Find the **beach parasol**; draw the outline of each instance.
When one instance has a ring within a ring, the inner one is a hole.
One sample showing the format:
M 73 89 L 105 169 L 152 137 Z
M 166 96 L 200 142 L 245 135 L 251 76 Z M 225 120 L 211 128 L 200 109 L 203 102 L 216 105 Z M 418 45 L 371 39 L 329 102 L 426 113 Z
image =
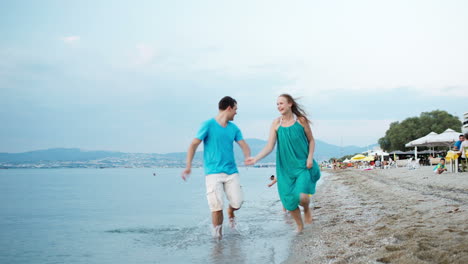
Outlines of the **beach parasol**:
M 450 146 L 454 143 L 459 140 L 459 137 L 460 133 L 448 128 L 442 133 L 436 136 L 432 137 L 428 139 L 428 143 L 434 146 Z
M 364 160 L 362 159 L 366 158 L 365 156 L 361 154 L 358 154 L 354 156 L 350 159 L 353 161 Z
M 409 147 L 424 146 L 430 146 L 431 144 L 431 139 L 438 135 L 438 134 L 434 132 L 431 132 L 425 136 L 422 137 L 409 142 L 410 143 L 405 144 L 405 147 Z

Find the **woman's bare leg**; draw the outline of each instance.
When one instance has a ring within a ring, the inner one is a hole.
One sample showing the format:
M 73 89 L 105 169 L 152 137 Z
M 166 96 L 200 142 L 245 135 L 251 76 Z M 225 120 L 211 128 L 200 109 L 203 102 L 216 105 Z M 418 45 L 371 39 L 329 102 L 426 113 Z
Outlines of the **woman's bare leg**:
M 304 222 L 307 224 L 311 224 L 312 222 L 312 215 L 311 211 L 309 207 L 310 200 L 308 194 L 303 194 L 302 192 L 300 199 L 300 204 L 303 208 L 304 212 Z
M 303 222 L 302 220 L 300 208 L 299 207 L 294 210 L 289 212 L 295 221 L 297 225 L 297 231 L 298 233 L 302 232 L 303 228 Z

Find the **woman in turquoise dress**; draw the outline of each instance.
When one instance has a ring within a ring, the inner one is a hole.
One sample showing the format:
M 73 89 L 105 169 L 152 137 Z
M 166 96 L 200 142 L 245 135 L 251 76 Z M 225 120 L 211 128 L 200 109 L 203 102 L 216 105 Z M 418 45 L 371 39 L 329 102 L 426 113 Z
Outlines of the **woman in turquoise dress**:
M 314 194 L 317 182 L 320 178 L 320 169 L 318 164 L 313 158 L 315 146 L 314 138 L 306 114 L 291 96 L 287 94 L 281 94 L 277 100 L 277 108 L 281 115 L 273 121 L 270 130 L 268 142 L 262 151 L 254 157 L 248 158 L 245 163 L 251 166 L 272 152 L 277 141 L 276 160 L 277 186 L 280 198 L 284 208 L 290 212 L 297 225 L 297 231 L 301 232 L 305 223 L 312 223 L 312 215 L 309 205 L 309 195 Z M 303 222 L 299 205 L 303 207 L 304 217 L 304 222 Z

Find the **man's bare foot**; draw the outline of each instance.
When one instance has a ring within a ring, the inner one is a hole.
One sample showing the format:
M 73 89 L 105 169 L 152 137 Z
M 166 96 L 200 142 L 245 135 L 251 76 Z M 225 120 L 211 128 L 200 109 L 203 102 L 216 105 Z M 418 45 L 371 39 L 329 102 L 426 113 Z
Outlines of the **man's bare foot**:
M 236 220 L 235 222 L 235 218 L 229 218 L 229 224 L 232 229 L 235 229 L 237 225 Z
M 213 234 L 213 238 L 221 240 L 222 238 L 222 225 L 217 225 L 219 226 L 213 227 L 212 234 Z
M 312 220 L 312 216 L 310 208 L 306 207 L 304 207 L 304 222 L 307 224 L 311 224 L 313 219 Z

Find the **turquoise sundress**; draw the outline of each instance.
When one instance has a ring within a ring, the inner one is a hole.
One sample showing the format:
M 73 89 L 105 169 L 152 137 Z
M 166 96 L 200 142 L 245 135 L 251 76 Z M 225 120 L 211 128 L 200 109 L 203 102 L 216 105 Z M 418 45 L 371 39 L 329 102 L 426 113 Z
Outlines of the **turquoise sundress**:
M 307 169 L 306 164 L 309 151 L 309 143 L 304 128 L 297 120 L 292 126 L 286 127 L 279 126 L 277 133 L 277 149 L 276 162 L 277 186 L 280 198 L 284 208 L 290 211 L 297 209 L 300 201 L 300 194 L 314 194 L 317 182 L 320 178 L 321 174 L 319 166 L 317 162 L 313 159 L 313 165 L 311 169 Z

